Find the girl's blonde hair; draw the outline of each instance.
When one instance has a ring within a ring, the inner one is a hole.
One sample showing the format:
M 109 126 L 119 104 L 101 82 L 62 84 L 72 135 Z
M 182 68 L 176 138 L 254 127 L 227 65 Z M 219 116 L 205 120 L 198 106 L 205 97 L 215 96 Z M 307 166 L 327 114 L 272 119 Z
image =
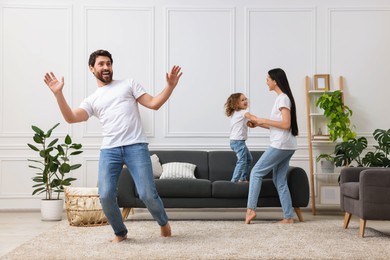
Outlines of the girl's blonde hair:
M 229 118 L 233 113 L 234 111 L 238 111 L 239 110 L 238 106 L 238 102 L 242 94 L 243 93 L 233 93 L 235 94 L 231 94 L 224 105 L 225 109 L 225 113 Z

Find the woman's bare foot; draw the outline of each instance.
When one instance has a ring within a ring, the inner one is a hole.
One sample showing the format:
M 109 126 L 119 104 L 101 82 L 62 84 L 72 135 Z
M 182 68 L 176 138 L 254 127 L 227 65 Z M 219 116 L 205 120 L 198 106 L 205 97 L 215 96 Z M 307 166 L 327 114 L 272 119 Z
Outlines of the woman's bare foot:
M 123 236 L 115 236 L 115 237 L 112 241 L 111 239 L 111 243 L 118 243 L 123 241 L 127 239 L 127 235 Z
M 249 209 L 248 207 L 246 214 L 245 224 L 250 224 L 251 221 L 256 218 L 256 213 L 253 209 Z
M 171 230 L 170 225 L 168 222 L 165 226 L 161 226 L 161 236 L 164 237 L 171 237 Z
M 294 224 L 294 220 L 291 218 L 287 218 L 289 219 L 284 219 L 276 223 L 281 224 Z

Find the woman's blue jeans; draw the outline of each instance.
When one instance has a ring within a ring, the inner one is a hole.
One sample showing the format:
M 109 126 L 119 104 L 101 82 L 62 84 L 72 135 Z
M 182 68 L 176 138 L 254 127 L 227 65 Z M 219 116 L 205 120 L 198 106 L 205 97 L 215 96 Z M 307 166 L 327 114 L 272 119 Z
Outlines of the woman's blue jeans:
M 235 167 L 231 181 L 232 182 L 236 182 L 239 180 L 243 181 L 247 181 L 248 179 L 248 175 L 253 159 L 252 155 L 251 154 L 246 145 L 246 144 L 245 140 L 230 140 L 230 146 L 232 150 L 236 153 L 237 159 L 236 167 Z
M 269 147 L 262 155 L 256 164 L 252 169 L 250 176 L 249 192 L 248 196 L 247 207 L 254 210 L 256 209 L 259 196 L 261 188 L 263 177 L 273 170 L 273 181 L 278 192 L 280 201 L 283 211 L 284 218 L 294 218 L 294 211 L 293 211 L 291 198 L 289 190 L 287 183 L 287 174 L 290 160 L 295 151 L 296 150 L 283 150 Z
M 117 183 L 124 164 L 128 167 L 130 173 L 133 179 L 140 198 L 144 203 L 154 218 L 161 227 L 168 223 L 168 219 L 162 202 L 157 192 L 154 181 L 151 162 L 147 143 L 140 143 L 131 145 L 106 149 L 102 149 L 100 153 L 98 183 L 100 199 L 103 211 L 113 229 L 116 236 L 125 236 L 127 233 L 127 229 L 123 222 L 120 210 L 117 203 Z

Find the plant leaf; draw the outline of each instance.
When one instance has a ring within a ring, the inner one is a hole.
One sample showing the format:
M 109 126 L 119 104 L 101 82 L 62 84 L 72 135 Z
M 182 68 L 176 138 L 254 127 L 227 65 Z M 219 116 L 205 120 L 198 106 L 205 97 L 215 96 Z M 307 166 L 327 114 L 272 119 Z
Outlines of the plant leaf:
M 39 127 L 33 125 L 31 126 L 33 131 L 39 135 L 42 135 L 40 136 L 44 135 L 44 133 Z
M 55 124 L 51 129 L 49 129 L 46 135 L 46 137 L 50 137 L 52 133 L 52 131 L 61 123 L 59 123 Z
M 72 140 L 70 136 L 68 134 L 65 138 L 65 144 L 69 145 L 72 144 Z
M 37 147 L 31 144 L 27 144 L 31 149 L 38 152 L 39 150 Z
M 57 137 L 56 139 L 55 139 L 49 143 L 48 147 L 51 147 L 57 143 L 58 139 Z

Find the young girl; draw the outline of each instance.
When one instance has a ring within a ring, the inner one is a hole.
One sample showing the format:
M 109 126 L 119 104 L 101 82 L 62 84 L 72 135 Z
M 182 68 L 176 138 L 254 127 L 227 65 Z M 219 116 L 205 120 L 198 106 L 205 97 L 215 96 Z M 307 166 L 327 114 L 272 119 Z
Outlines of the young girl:
M 273 169 L 273 180 L 278 192 L 280 201 L 283 211 L 283 220 L 278 223 L 294 224 L 293 216 L 294 213 L 290 194 L 287 182 L 287 173 L 290 159 L 297 148 L 296 136 L 298 135 L 298 129 L 295 102 L 285 73 L 281 68 L 269 70 L 267 78 L 267 84 L 270 91 L 274 91 L 277 95 L 271 114 L 270 119 L 258 118 L 254 120 L 250 119 L 252 123 L 249 127 L 259 126 L 270 130 L 270 146 L 262 155 L 251 171 L 247 208 L 245 223 L 248 224 L 256 217 L 256 209 L 261 187 L 263 177 Z
M 247 134 L 248 130 L 248 119 L 254 120 L 256 117 L 252 116 L 247 110 L 248 106 L 248 100 L 244 94 L 240 93 L 235 93 L 230 95 L 225 104 L 225 113 L 230 119 L 231 130 L 230 133 L 230 145 L 231 149 L 235 152 L 237 157 L 237 161 L 236 165 L 231 181 L 234 182 L 248 182 L 248 174 L 251 164 L 253 160 L 252 156 L 246 145 Z

